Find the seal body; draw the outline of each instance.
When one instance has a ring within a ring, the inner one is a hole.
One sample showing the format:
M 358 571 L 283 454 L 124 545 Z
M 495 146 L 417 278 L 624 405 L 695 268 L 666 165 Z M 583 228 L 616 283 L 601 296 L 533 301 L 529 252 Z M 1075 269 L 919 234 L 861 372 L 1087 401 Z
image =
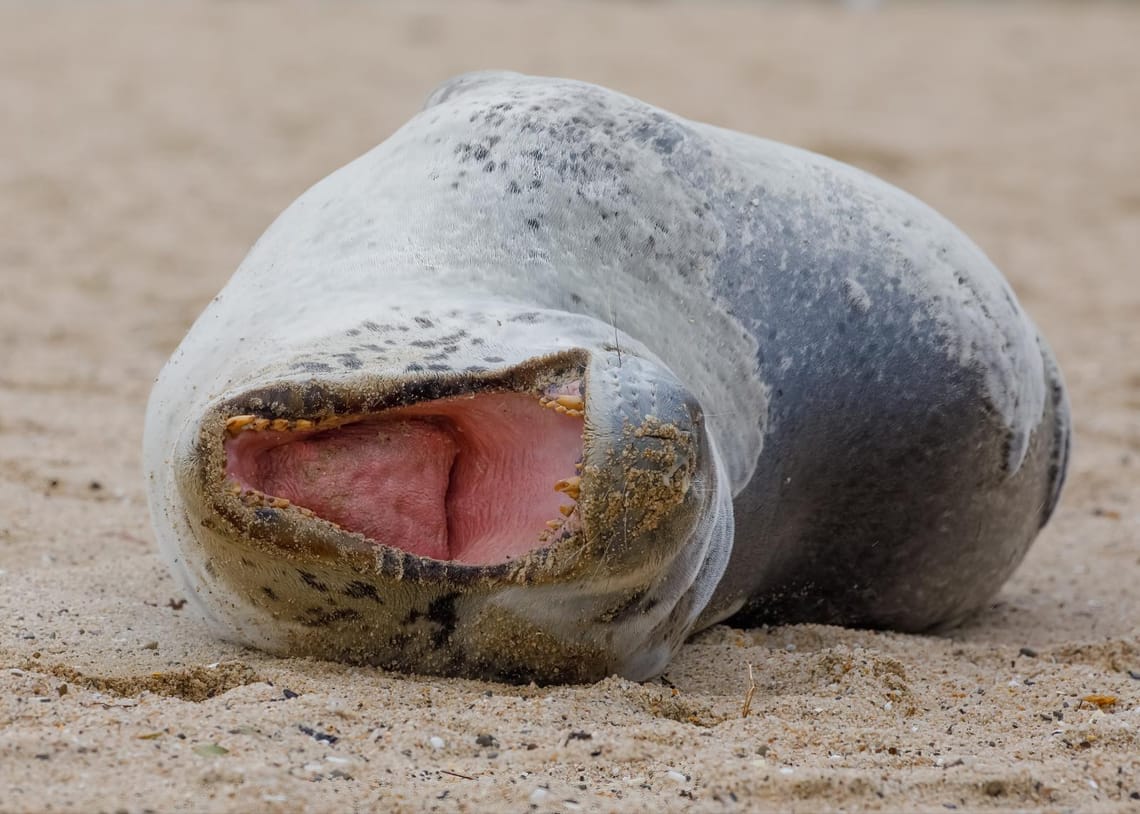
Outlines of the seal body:
M 640 680 L 659 673 L 688 634 L 717 621 L 812 621 L 917 631 L 952 624 L 984 604 L 1012 572 L 1057 502 L 1067 459 L 1070 418 L 1054 358 L 997 270 L 965 236 L 918 200 L 853 168 L 795 148 L 682 119 L 623 95 L 580 82 L 490 72 L 460 77 L 437 89 L 422 112 L 381 145 L 314 186 L 279 217 L 189 333 L 160 376 L 149 404 L 145 443 L 150 505 L 160 547 L 188 594 L 222 634 L 272 651 L 356 660 L 403 670 L 539 681 L 589 680 L 615 672 Z

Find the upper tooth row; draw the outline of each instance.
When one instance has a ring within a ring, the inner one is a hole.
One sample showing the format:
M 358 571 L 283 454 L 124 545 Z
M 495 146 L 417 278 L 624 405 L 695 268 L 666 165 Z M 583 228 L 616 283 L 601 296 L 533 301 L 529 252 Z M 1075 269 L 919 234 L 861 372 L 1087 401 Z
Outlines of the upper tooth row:
M 306 419 L 291 420 L 283 419 L 271 419 L 261 418 L 251 415 L 241 415 L 228 418 L 225 425 L 228 433 L 233 436 L 244 430 L 261 431 L 269 430 L 276 431 L 306 431 L 318 428 L 316 422 Z
M 568 415 L 572 417 L 582 417 L 584 413 L 584 400 L 580 395 L 563 395 L 552 397 L 543 397 L 539 399 L 541 406 L 553 409 L 559 413 Z

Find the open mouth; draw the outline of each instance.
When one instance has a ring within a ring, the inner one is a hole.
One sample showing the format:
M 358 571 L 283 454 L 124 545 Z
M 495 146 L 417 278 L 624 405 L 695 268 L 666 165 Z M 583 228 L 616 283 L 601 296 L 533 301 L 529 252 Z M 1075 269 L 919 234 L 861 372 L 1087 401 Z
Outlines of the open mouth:
M 491 565 L 513 560 L 581 529 L 577 506 L 583 452 L 584 406 L 581 383 L 577 381 L 546 390 L 542 395 L 510 391 L 482 392 L 423 402 L 370 414 L 308 420 L 269 419 L 246 414 L 227 417 L 225 443 L 227 488 L 248 505 L 296 511 L 363 536 L 376 545 L 399 549 L 418 556 L 470 565 Z

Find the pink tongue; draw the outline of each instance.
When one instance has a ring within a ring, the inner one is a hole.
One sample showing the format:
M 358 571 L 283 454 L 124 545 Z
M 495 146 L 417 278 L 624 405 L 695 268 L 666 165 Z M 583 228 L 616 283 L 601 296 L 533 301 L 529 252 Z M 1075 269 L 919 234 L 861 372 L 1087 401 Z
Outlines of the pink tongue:
M 242 473 L 267 494 L 282 497 L 312 510 L 319 516 L 384 544 L 422 556 L 449 560 L 446 500 L 452 466 L 458 450 L 450 433 L 436 422 L 420 419 L 358 424 L 267 449 L 257 459 L 257 472 Z

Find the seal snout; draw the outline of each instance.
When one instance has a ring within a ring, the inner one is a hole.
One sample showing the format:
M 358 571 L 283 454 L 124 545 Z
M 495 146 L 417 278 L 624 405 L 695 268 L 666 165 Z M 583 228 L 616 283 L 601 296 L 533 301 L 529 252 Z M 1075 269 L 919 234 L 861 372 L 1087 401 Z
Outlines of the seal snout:
M 586 427 L 585 474 L 591 487 L 581 502 L 587 540 L 605 551 L 605 557 L 615 566 L 622 563 L 657 564 L 676 556 L 679 550 L 690 542 L 710 499 L 716 478 L 701 409 L 695 398 L 667 369 L 652 361 L 614 351 L 595 355 L 589 374 L 591 408 Z

